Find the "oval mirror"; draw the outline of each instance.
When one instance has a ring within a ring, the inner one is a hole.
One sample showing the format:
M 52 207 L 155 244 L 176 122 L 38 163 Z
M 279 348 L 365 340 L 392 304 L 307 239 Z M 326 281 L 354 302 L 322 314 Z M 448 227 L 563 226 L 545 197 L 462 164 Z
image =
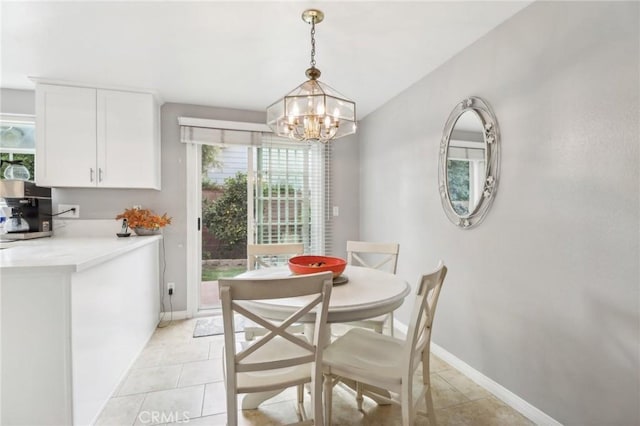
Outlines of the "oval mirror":
M 499 162 L 499 142 L 497 120 L 486 102 L 476 97 L 471 97 L 461 102 L 454 108 L 447 121 L 440 146 L 439 165 L 439 183 L 441 199 L 447 217 L 457 226 L 467 229 L 479 224 L 486 214 L 497 189 L 497 178 Z

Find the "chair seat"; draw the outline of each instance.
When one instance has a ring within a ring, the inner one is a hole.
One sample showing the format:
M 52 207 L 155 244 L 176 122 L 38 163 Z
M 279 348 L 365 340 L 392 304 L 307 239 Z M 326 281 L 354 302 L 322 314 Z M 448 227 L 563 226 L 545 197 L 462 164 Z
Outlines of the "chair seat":
M 291 386 L 293 384 L 310 382 L 311 362 L 290 367 L 276 369 L 237 373 L 237 385 L 240 391 L 256 391 L 274 389 Z M 308 356 L 309 352 L 289 341 L 281 337 L 275 337 L 253 353 L 246 357 L 239 365 L 260 362 L 264 362 L 278 359 L 281 360 L 304 356 Z M 308 341 L 302 334 L 298 336 Z
M 390 336 L 377 333 L 365 329 L 355 328 L 350 330 L 327 347 L 323 353 L 323 361 L 325 372 L 335 375 L 347 374 L 351 378 L 361 381 L 366 382 L 397 384 L 401 383 L 402 373 L 406 366 L 402 365 L 402 354 L 404 342 Z

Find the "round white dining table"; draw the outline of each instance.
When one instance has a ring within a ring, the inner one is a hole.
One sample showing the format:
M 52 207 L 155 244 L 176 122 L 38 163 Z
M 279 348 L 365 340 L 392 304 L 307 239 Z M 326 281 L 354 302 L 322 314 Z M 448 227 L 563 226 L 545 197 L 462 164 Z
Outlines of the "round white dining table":
M 374 317 L 394 311 L 403 303 L 404 299 L 410 292 L 410 287 L 408 283 L 397 275 L 375 269 L 348 265 L 340 278 L 345 277 L 349 280 L 343 284 L 334 284 L 329 302 L 328 323 L 350 322 Z M 278 320 L 284 320 L 301 306 L 310 297 L 295 297 L 285 299 L 244 302 L 248 304 L 262 316 Z M 238 275 L 238 278 L 269 278 L 284 277 L 292 275 L 287 266 L 280 266 L 249 271 Z M 314 314 L 310 313 L 301 318 L 300 322 L 310 322 L 314 320 Z
M 330 299 L 327 322 L 331 323 L 350 322 L 374 317 L 394 311 L 403 303 L 404 299 L 410 292 L 410 286 L 406 281 L 394 274 L 370 268 L 348 265 L 341 276 L 349 280 L 342 284 L 334 284 Z M 283 321 L 304 304 L 309 296 L 282 299 L 251 301 L 242 301 L 247 304 L 257 313 L 264 317 Z M 248 271 L 237 276 L 239 278 L 271 278 L 284 277 L 293 275 L 287 266 L 279 266 Z M 246 394 L 242 401 L 242 409 L 256 409 L 261 403 L 278 394 L 281 390 L 267 392 Z M 313 322 L 315 313 L 311 312 L 301 318 L 300 322 Z M 305 324 L 305 334 L 312 335 L 313 330 L 312 326 Z

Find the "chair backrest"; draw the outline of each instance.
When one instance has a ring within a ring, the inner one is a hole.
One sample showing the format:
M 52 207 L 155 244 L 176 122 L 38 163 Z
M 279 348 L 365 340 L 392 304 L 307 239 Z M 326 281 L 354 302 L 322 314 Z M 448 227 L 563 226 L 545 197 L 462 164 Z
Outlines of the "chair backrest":
M 325 272 L 316 274 L 291 276 L 282 278 L 231 278 L 219 280 L 225 343 L 225 364 L 227 383 L 227 389 L 234 389 L 236 393 L 256 392 L 260 389 L 245 389 L 237 387 L 236 374 L 249 371 L 271 370 L 311 363 L 312 367 L 309 371 L 314 380 L 322 381 L 322 350 L 325 346 L 327 317 L 332 285 L 332 272 Z M 242 301 L 289 298 L 289 297 L 309 296 L 304 299 L 306 303 L 282 321 L 267 319 L 248 304 L 243 304 Z M 238 350 L 236 346 L 234 319 L 236 312 L 265 328 L 269 333 L 246 348 Z M 260 359 L 251 361 L 246 358 L 277 336 L 283 338 L 296 345 L 296 355 L 283 353 L 281 359 Z M 288 327 L 309 312 L 315 310 L 314 338 L 312 342 L 287 331 Z
M 347 263 L 351 265 L 368 267 L 376 269 L 385 269 L 392 273 L 396 273 L 398 253 L 399 253 L 399 244 L 395 243 L 384 243 L 357 241 L 347 241 Z
M 409 370 L 411 375 L 417 364 L 415 360 L 420 360 L 420 354 L 426 352 L 425 356 L 427 356 L 430 349 L 430 343 L 434 317 L 437 304 L 442 285 L 447 272 L 446 266 L 440 261 L 438 267 L 434 272 L 422 276 L 417 288 L 416 295 L 407 334 L 404 351 L 406 365 L 410 366 Z
M 304 252 L 304 243 L 288 243 L 286 244 L 249 244 L 247 247 L 247 269 L 252 270 L 263 267 L 268 267 L 286 264 L 289 257 L 296 255 L 302 255 Z

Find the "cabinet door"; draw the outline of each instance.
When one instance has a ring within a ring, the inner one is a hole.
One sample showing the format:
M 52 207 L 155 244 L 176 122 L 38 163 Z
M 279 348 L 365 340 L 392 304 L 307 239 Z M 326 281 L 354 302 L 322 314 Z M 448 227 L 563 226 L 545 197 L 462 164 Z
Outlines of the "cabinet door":
M 38 185 L 62 187 L 96 187 L 96 89 L 40 84 L 36 87 L 36 135 L 35 180 Z
M 113 188 L 148 188 L 159 189 L 160 179 L 159 173 L 160 157 L 159 140 L 157 136 L 158 116 L 156 103 L 152 94 L 97 89 L 97 113 L 98 119 L 97 146 L 98 186 Z

